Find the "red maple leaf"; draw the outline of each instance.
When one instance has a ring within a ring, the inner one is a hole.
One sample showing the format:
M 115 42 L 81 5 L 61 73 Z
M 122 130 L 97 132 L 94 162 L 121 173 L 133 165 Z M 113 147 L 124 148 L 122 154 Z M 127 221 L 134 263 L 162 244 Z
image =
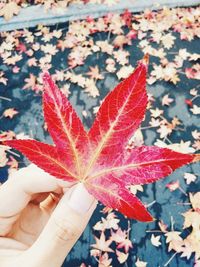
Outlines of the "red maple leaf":
M 127 142 L 141 123 L 145 114 L 147 103 L 146 83 L 147 61 L 146 56 L 138 65 L 134 72 L 107 95 L 100 108 L 96 118 L 88 134 L 84 129 L 83 125 L 77 115 L 67 98 L 63 94 L 56 86 L 48 73 L 43 74 L 44 87 L 43 102 L 44 116 L 51 136 L 55 145 L 50 145 L 39 142 L 35 140 L 10 140 L 3 143 L 22 152 L 31 161 L 50 174 L 58 178 L 77 183 L 83 183 L 87 190 L 97 199 L 107 206 L 119 211 L 128 217 L 143 221 L 151 221 L 152 217 L 148 212 L 145 207 L 135 195 L 131 194 L 127 187 L 133 184 L 137 185 L 150 183 L 169 175 L 174 170 L 185 164 L 196 161 L 199 156 L 178 153 L 168 149 L 164 148 L 142 146 L 131 150 L 126 149 Z
M 132 13 L 127 9 L 126 9 L 121 16 L 122 16 L 122 18 L 127 26 L 130 27 L 131 26 L 132 18 Z

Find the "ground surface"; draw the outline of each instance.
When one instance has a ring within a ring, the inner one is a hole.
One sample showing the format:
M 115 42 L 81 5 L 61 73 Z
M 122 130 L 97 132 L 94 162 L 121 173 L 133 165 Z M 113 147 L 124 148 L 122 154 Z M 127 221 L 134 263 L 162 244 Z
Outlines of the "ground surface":
M 37 24 L 53 25 L 56 23 L 60 23 L 73 20 L 80 19 L 84 19 L 88 16 L 91 16 L 95 18 L 100 17 L 110 12 L 122 13 L 125 9 L 129 9 L 132 12 L 140 12 L 146 9 L 156 10 L 165 7 L 176 7 L 195 6 L 200 4 L 199 0 L 190 0 L 189 4 L 187 0 L 140 0 L 69 0 L 65 1 L 49 0 L 38 0 L 36 1 L 32 1 L 32 6 L 29 1 L 18 1 L 18 6 L 14 0 L 14 5 L 7 7 L 5 3 L 0 3 L 0 31 L 5 31 L 17 29 L 21 29 L 25 27 L 33 27 L 39 25 Z M 37 5 L 33 4 L 33 3 L 37 3 Z
M 40 26 L 32 29 L 0 33 L 0 139 L 9 138 L 16 134 L 19 139 L 27 136 L 50 143 L 50 138 L 44 126 L 41 103 L 41 95 L 42 89 L 40 73 L 42 69 L 47 69 L 53 74 L 58 84 L 69 98 L 87 129 L 90 127 L 100 102 L 111 89 L 122 79 L 128 76 L 137 62 L 147 51 L 150 55 L 148 89 L 150 102 L 145 120 L 134 141 L 136 145 L 142 144 L 167 146 L 185 153 L 198 153 L 200 148 L 199 119 L 199 66 L 198 62 L 199 36 L 198 20 L 200 11 L 196 9 L 165 9 L 158 12 L 147 12 L 133 16 L 127 11 L 123 16 L 115 15 L 110 15 L 103 19 L 94 20 L 90 18 L 85 21 L 60 24 L 50 27 Z M 195 203 L 188 194 L 200 192 L 199 167 L 196 163 L 178 170 L 171 176 L 154 184 L 143 187 L 143 192 L 138 188 L 137 195 L 142 199 L 143 203 L 149 204 L 149 210 L 157 220 L 152 223 L 148 224 L 129 221 L 121 215 L 114 212 L 109 213 L 99 205 L 82 237 L 77 243 L 66 261 L 66 266 L 98 266 L 95 256 L 105 266 L 134 266 L 138 267 L 147 266 L 151 267 L 160 266 L 194 266 L 196 257 L 196 267 L 200 266 L 199 257 L 200 239 L 190 240 L 190 248 L 183 242 L 194 230 L 194 225 L 183 231 L 184 218 L 183 213 L 192 208 L 191 203 Z M 6 180 L 10 168 L 17 168 L 28 163 L 25 159 L 9 153 L 5 156 L 4 150 L 0 147 L 1 159 L 0 177 L 2 182 Z M 194 218 L 198 218 L 199 210 L 193 206 Z M 91 248 L 91 244 L 97 243 L 98 252 Z M 94 237 L 102 239 L 102 247 Z M 176 251 L 181 242 L 183 251 Z M 106 240 L 114 240 L 109 246 Z M 104 223 L 100 223 L 101 217 L 105 218 Z M 113 248 L 113 252 L 109 252 L 109 248 Z M 168 252 L 170 246 L 172 250 Z

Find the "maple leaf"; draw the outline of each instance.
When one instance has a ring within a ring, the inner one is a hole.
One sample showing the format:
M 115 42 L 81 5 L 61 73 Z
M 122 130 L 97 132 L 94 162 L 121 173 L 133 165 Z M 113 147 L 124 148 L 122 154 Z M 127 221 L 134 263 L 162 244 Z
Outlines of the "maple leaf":
M 30 77 L 25 79 L 26 84 L 24 85 L 23 89 L 28 89 L 32 88 L 34 91 L 34 89 L 36 85 L 36 77 L 31 73 L 30 72 L 29 76 Z
M 200 54 L 195 53 L 193 54 L 189 54 L 189 60 L 192 61 L 198 61 L 196 60 L 200 59 Z
M 119 80 L 122 79 L 126 78 L 133 72 L 133 68 L 130 64 L 130 66 L 124 66 L 121 68 L 120 69 L 117 73 L 116 73 Z
M 21 53 L 25 53 L 27 50 L 26 45 L 23 43 L 19 43 L 16 47 L 16 51 L 19 51 Z
M 129 140 L 127 147 L 127 149 L 132 149 L 134 147 L 142 146 L 144 143 L 144 138 L 141 130 L 139 129 L 137 129 L 133 135 Z
M 11 120 L 13 117 L 14 116 L 19 113 L 18 112 L 18 111 L 13 108 L 8 108 L 10 109 L 6 109 L 3 114 L 4 117 L 9 117 Z
M 125 262 L 126 262 L 126 261 L 128 258 L 129 254 L 128 253 L 124 253 L 118 250 L 116 250 L 116 252 L 117 258 L 120 263 L 121 264 Z
M 19 73 L 20 69 L 19 67 L 15 66 L 14 66 L 12 70 L 14 74 L 15 73 Z
M 173 182 L 172 182 L 166 185 L 167 188 L 172 192 L 178 189 L 179 187 L 180 189 L 180 184 L 178 180 Z
M 13 139 L 15 137 L 15 133 L 12 131 L 7 131 L 9 132 L 4 132 L 0 133 L 0 141 L 3 142 L 3 141 Z
M 108 252 L 113 252 L 113 251 L 110 247 L 110 246 L 113 241 L 110 239 L 106 240 L 106 238 L 104 232 L 102 232 L 100 238 L 94 237 L 95 238 L 96 244 L 92 244 L 91 246 L 96 249 L 101 251 Z
M 158 224 L 161 231 L 161 232 L 166 233 L 167 231 L 167 227 L 166 223 L 165 225 L 163 221 L 159 221 Z
M 200 115 L 200 106 L 194 105 L 193 104 L 193 108 L 190 109 L 194 115 Z
M 92 79 L 87 79 L 85 82 L 85 92 L 86 92 L 91 96 L 94 98 L 98 96 L 99 96 L 99 92 L 98 88 L 97 88 L 94 80 Z
M 132 15 L 130 11 L 127 9 L 123 12 L 125 13 L 121 13 L 123 14 L 121 15 L 123 20 L 124 20 L 126 25 L 129 27 L 131 26 Z
M 111 231 L 111 238 L 114 242 L 119 243 L 123 242 L 126 238 L 127 237 L 127 233 L 126 231 L 121 229 L 122 228 L 118 228 L 117 231 L 113 232 L 115 231 Z
M 178 252 L 182 251 L 182 247 L 184 243 L 183 239 L 180 236 L 181 232 L 175 231 L 172 231 L 165 233 L 166 238 L 167 236 L 166 242 L 169 243 L 168 251 L 174 250 Z
M 128 187 L 133 184 L 134 185 L 146 184 L 151 183 L 172 173 L 172 171 L 188 163 L 199 160 L 199 156 L 179 153 L 165 148 L 142 146 L 127 150 L 126 147 L 130 138 L 140 125 L 144 117 L 146 109 L 148 96 L 145 89 L 146 85 L 147 56 L 140 63 L 133 73 L 125 80 L 120 83 L 114 90 L 110 92 L 100 107 L 95 120 L 88 134 L 84 129 L 83 125 L 78 117 L 69 101 L 58 88 L 53 81 L 48 73 L 43 74 L 44 85 L 43 100 L 44 117 L 48 127 L 49 132 L 54 142 L 54 146 L 42 143 L 35 140 L 15 140 L 5 141 L 4 144 L 16 149 L 23 153 L 30 160 L 41 168 L 55 177 L 76 183 L 82 183 L 91 194 L 105 205 L 111 208 L 119 211 L 128 217 L 143 221 L 152 221 L 152 217 L 138 198 L 129 191 Z
M 130 188 L 131 193 L 135 195 L 136 195 L 137 191 L 143 192 L 143 187 L 140 185 L 131 185 Z
M 151 121 L 149 123 L 152 127 L 156 127 L 160 126 L 160 120 L 158 119 L 151 118 Z
M 200 209 L 200 192 L 195 193 L 197 194 L 193 194 L 189 193 L 191 194 L 189 195 L 192 206 L 194 210 Z
M 131 240 L 128 238 L 128 234 L 127 231 L 123 230 L 120 228 L 118 228 L 116 232 L 111 231 L 111 239 L 118 244 L 117 246 L 118 250 L 120 248 L 124 248 L 125 252 L 128 253 L 129 249 L 133 247 Z
M 107 229 L 112 229 L 117 230 L 119 228 L 118 223 L 119 223 L 119 219 L 117 219 L 115 214 L 112 212 L 110 213 L 109 213 L 106 219 L 104 218 L 102 218 L 102 221 L 97 222 L 95 226 L 93 228 L 94 230 L 101 231 L 105 231 Z
M 112 262 L 112 258 L 109 258 L 108 253 L 105 253 L 99 257 L 99 262 L 98 267 L 112 267 L 112 265 L 110 265 Z
M 15 65 L 16 63 L 17 62 L 21 60 L 22 59 L 22 55 L 15 54 L 14 56 L 9 57 L 4 60 L 5 63 L 9 65 Z
M 153 233 L 151 237 L 151 242 L 153 246 L 158 247 L 161 245 L 160 238 L 160 236 L 155 236 Z
M 126 237 L 123 241 L 118 244 L 117 248 L 124 248 L 125 252 L 128 253 L 129 249 L 133 247 L 131 240 L 127 238 Z
M 186 181 L 187 184 L 191 184 L 190 183 L 195 181 L 197 178 L 198 177 L 191 173 L 184 173 L 184 177 Z
M 114 47 L 120 48 L 122 49 L 124 45 L 129 44 L 130 44 L 130 39 L 127 37 L 123 35 L 118 35 L 113 41 Z
M 170 34 L 172 33 L 167 33 L 169 34 L 165 34 L 165 35 L 161 37 L 161 40 L 165 48 L 169 49 L 173 46 L 174 42 L 174 41 L 176 38 L 175 37 Z
M 172 129 L 167 125 L 161 125 L 159 129 L 158 128 L 157 132 L 160 133 L 160 137 L 161 139 L 166 137 L 172 133 Z
M 174 99 L 169 97 L 169 94 L 166 94 L 162 99 L 162 105 L 164 106 L 165 105 L 169 106 L 174 100 Z
M 113 73 L 117 70 L 116 69 L 115 63 L 116 65 L 115 61 L 111 58 L 107 58 L 109 59 L 106 59 L 106 63 L 107 65 L 106 66 L 106 70 L 109 72 Z
M 180 232 L 174 232 L 174 231 L 166 233 L 167 239 L 167 243 L 169 243 L 169 251 L 172 249 L 179 253 L 181 253 L 181 257 L 187 257 L 188 260 L 191 257 L 192 253 L 195 253 L 195 259 L 199 259 L 200 257 L 199 247 L 200 247 L 199 231 L 200 227 L 200 212 L 199 214 L 200 206 L 200 192 L 197 192 L 197 193 L 189 195 L 190 200 L 192 207 L 193 208 L 189 210 L 182 214 L 184 217 L 184 222 L 183 229 L 190 228 L 188 232 L 189 233 L 183 240 L 180 236 Z
M 193 130 L 195 131 L 192 131 L 192 135 L 194 139 L 200 139 L 200 132 L 197 131 L 197 130 Z
M 5 5 L 0 11 L 0 16 L 4 16 L 4 17 L 6 21 L 10 20 L 13 16 L 18 14 L 20 10 L 20 8 L 17 4 L 16 1 L 11 1 Z
M 124 65 L 128 64 L 128 59 L 127 57 L 129 56 L 129 52 L 127 51 L 122 50 L 122 49 L 117 50 L 119 51 L 114 51 L 113 54 L 114 57 L 119 64 L 124 66 Z
M 56 55 L 56 54 L 58 51 L 54 45 L 52 44 L 44 44 L 46 45 L 42 45 L 41 48 L 41 49 L 45 54 Z
M 193 249 L 192 243 L 191 245 L 189 241 L 188 243 L 187 237 L 184 241 L 184 246 L 182 248 L 182 252 L 181 257 L 186 257 L 188 259 L 190 258 L 192 253 L 194 252 L 194 247 Z
M 152 109 L 150 110 L 151 114 L 152 117 L 156 118 L 160 117 L 163 113 L 163 110 L 161 110 L 157 108 L 154 110 Z
M 191 68 L 187 68 L 185 69 L 185 73 L 187 77 L 187 78 L 192 79 L 196 79 L 200 80 L 200 64 L 196 64 Z
M 154 144 L 157 146 L 165 148 L 168 148 L 181 153 L 193 153 L 195 151 L 194 148 L 190 147 L 191 141 L 186 141 L 185 143 L 182 139 L 180 143 L 176 143 L 168 145 L 161 141 L 162 140 L 156 140 L 158 141 Z
M 89 67 L 90 69 L 90 71 L 86 73 L 91 78 L 95 80 L 101 79 L 99 80 L 103 79 L 103 76 L 99 73 L 99 69 L 97 65 L 94 67 Z
M 146 267 L 147 266 L 147 262 L 141 261 L 138 257 L 136 263 L 135 261 L 135 266 L 138 267 Z
M 195 140 L 195 141 L 193 145 L 193 146 L 196 150 L 200 150 L 200 140 Z
M 96 44 L 99 48 L 100 46 L 101 51 L 110 55 L 112 55 L 113 51 L 113 49 L 114 49 L 112 45 L 109 44 L 107 40 L 103 41 L 97 41 Z

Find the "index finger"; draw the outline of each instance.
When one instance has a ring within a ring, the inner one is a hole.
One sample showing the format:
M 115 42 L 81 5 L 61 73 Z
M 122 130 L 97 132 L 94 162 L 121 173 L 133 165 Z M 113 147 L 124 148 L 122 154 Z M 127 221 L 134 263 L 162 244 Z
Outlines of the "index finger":
M 27 167 L 23 168 L 11 175 L 7 181 L 2 185 L 0 187 L 0 218 L 6 218 L 14 216 L 20 213 L 26 206 L 30 200 L 32 195 L 36 193 L 53 192 L 63 187 L 69 187 L 71 184 L 65 181 L 60 180 L 55 178 L 33 164 L 32 164 Z

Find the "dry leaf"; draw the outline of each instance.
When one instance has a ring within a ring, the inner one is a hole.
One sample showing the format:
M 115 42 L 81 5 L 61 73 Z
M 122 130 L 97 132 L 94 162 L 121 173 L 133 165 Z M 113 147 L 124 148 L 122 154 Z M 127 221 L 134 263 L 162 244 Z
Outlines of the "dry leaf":
M 8 3 L 4 5 L 6 6 L 2 7 L 2 9 L 0 11 L 0 16 L 4 16 L 5 20 L 8 21 L 13 17 L 13 16 L 18 14 L 20 10 L 20 8 L 17 4 L 16 1 L 11 1 Z
M 184 173 L 184 177 L 186 181 L 186 184 L 190 184 L 191 182 L 195 182 L 197 178 L 194 174 L 190 173 Z
M 8 108 L 10 109 L 6 109 L 3 114 L 4 117 L 12 119 L 13 117 L 14 116 L 19 113 L 18 111 L 13 108 Z
M 141 261 L 140 260 L 138 257 L 136 263 L 135 261 L 135 266 L 138 267 L 146 267 L 147 266 L 147 262 Z
M 116 252 L 117 258 L 120 264 L 121 264 L 127 261 L 129 254 L 128 253 L 124 253 L 118 250 L 116 250 Z
M 151 236 L 151 242 L 153 246 L 158 247 L 161 245 L 160 238 L 160 236 L 155 236 L 153 233 Z

